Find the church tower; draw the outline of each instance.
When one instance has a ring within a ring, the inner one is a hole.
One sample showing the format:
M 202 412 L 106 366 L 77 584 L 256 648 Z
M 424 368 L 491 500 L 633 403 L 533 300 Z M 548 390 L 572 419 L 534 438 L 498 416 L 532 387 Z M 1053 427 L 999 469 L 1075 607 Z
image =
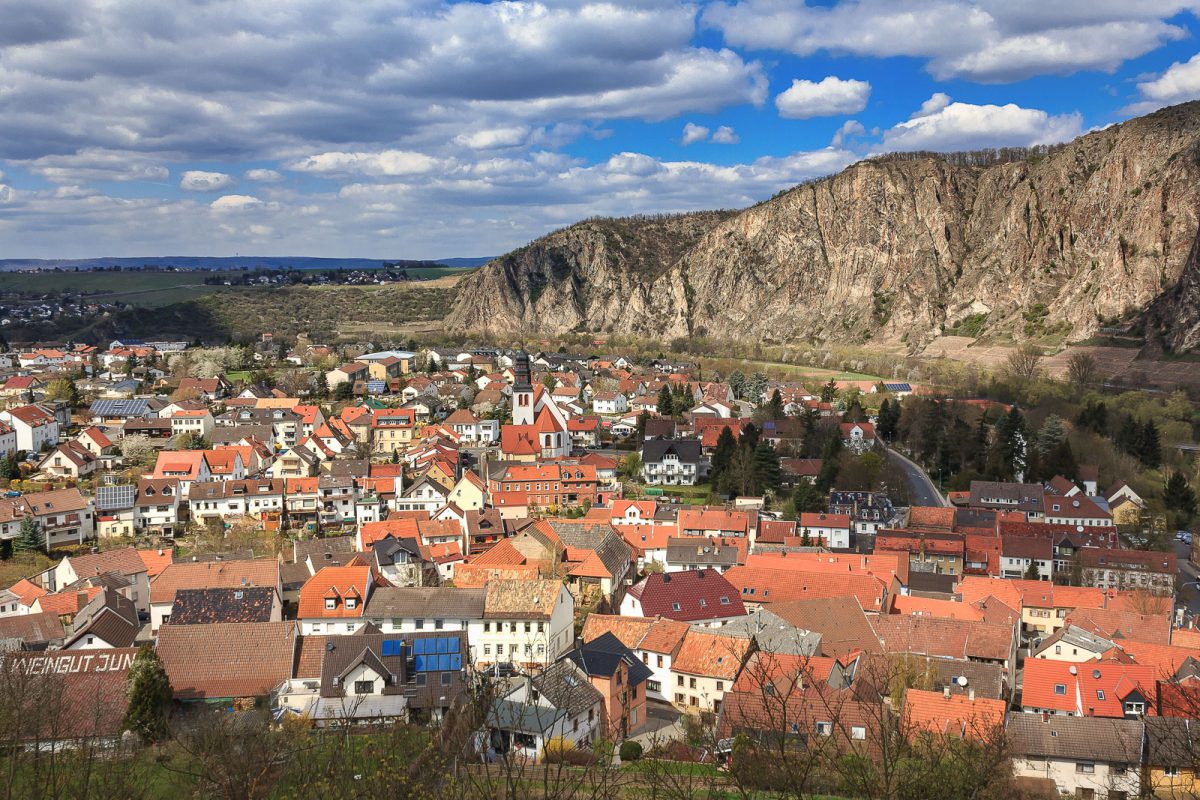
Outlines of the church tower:
M 514 425 L 531 425 L 534 421 L 535 416 L 534 401 L 534 388 L 532 384 L 532 372 L 530 358 L 524 350 L 517 352 L 514 359 L 514 381 L 512 397 L 512 421 Z

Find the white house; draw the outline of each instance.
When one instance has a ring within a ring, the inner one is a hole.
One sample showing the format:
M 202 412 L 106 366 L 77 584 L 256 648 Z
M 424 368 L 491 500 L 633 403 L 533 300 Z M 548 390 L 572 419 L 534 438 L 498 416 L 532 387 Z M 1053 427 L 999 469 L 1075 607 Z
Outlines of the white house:
M 592 399 L 592 409 L 594 413 L 604 415 L 613 415 L 624 414 L 629 411 L 629 405 L 627 397 L 622 393 L 614 391 L 609 392 L 603 391 L 595 394 Z
M 850 535 L 852 523 L 850 516 L 845 514 L 811 513 L 806 512 L 799 515 L 796 535 L 802 537 L 805 531 L 814 542 L 819 538 L 824 540 L 826 546 L 832 549 L 846 549 L 850 547 Z
M 481 669 L 496 663 L 511 663 L 533 668 L 550 664 L 571 647 L 574 640 L 574 599 L 563 583 L 557 580 L 532 580 L 494 579 L 487 582 L 483 619 L 470 622 L 468 630 L 472 659 Z
M 38 452 L 44 447 L 53 447 L 59 441 L 59 426 L 56 417 L 51 413 L 34 404 L 0 411 L 0 420 L 11 426 L 15 432 L 17 449 L 29 452 Z

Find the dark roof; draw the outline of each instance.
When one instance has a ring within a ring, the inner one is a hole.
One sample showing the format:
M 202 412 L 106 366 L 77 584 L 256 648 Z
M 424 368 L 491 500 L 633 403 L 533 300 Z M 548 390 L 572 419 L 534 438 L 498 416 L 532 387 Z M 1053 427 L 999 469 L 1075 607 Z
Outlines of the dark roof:
M 69 647 L 73 643 L 88 635 L 95 636 L 112 647 L 127 648 L 133 645 L 141 628 L 136 607 L 128 598 L 109 588 L 105 588 L 89 601 L 77 614 L 73 621 L 74 632 L 64 643 L 64 647 Z
M 1192 769 L 1200 743 L 1200 723 L 1189 718 L 1148 716 L 1144 719 L 1147 763 L 1153 767 L 1171 767 Z
M 672 564 L 685 564 L 701 566 L 722 565 L 735 566 L 738 562 L 739 552 L 736 546 L 731 545 L 723 546 L 710 539 L 699 541 L 700 537 L 669 537 L 666 552 L 666 562 Z
M 610 524 L 567 522 L 551 520 L 550 525 L 563 544 L 570 548 L 586 549 L 594 551 L 611 575 L 616 578 L 622 576 L 628 571 L 632 558 L 632 551 L 623 538 L 617 535 Z M 530 529 L 531 535 L 538 537 L 538 530 L 536 526 Z
M 648 439 L 643 443 L 642 454 L 643 463 L 656 463 L 661 461 L 666 454 L 673 453 L 684 463 L 699 463 L 701 455 L 701 441 L 695 440 Z
M 148 402 L 144 399 L 97 399 L 91 405 L 88 410 L 94 415 L 104 417 L 144 417 L 149 413 Z
M 628 677 L 627 681 L 630 686 L 636 686 L 653 675 L 652 671 L 626 647 L 611 631 L 605 633 L 567 653 L 564 657 L 571 660 L 589 676 L 612 677 L 623 661 L 626 665 Z
M 96 489 L 95 498 L 96 508 L 98 512 L 129 509 L 133 507 L 136 487 L 131 484 L 126 485 L 101 486 Z
M 680 621 L 688 621 L 738 616 L 746 614 L 739 591 L 728 580 L 712 569 L 668 573 L 653 573 L 630 590 L 640 601 L 642 608 L 642 616 L 651 617 L 659 616 Z
M 181 589 L 176 592 L 169 623 L 183 625 L 217 623 L 270 622 L 276 590 L 272 587 L 258 586 L 248 586 L 237 588 L 203 588 Z
M 925 572 L 910 571 L 908 585 L 911 592 L 933 592 L 949 594 L 953 592 L 956 581 L 956 576 Z
M 28 649 L 41 649 L 53 642 L 61 641 L 65 635 L 63 626 L 58 615 L 52 612 L 44 612 L 35 614 L 24 614 L 5 617 L 0 617 L 0 650 L 6 649 L 4 642 L 9 640 Z
M 565 711 L 572 717 L 603 701 L 602 695 L 589 681 L 586 675 L 582 673 L 572 660 L 563 660 L 550 665 L 539 675 L 532 680 L 533 686 L 554 707 Z
M 365 606 L 364 616 L 368 618 L 400 618 L 405 617 L 435 619 L 482 619 L 484 615 L 486 590 L 448 587 L 380 587 L 375 588 Z
M 1106 762 L 1116 764 L 1137 764 L 1140 760 L 1143 725 L 1141 721 L 1103 718 L 1050 715 L 1012 713 L 1008 716 L 1007 731 L 1013 754 L 1053 759 Z

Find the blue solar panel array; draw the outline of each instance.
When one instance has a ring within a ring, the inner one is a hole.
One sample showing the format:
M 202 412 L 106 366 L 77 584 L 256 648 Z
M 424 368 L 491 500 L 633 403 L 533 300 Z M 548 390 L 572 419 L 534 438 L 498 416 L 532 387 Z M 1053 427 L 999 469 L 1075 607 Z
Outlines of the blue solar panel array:
M 415 671 L 422 672 L 457 671 L 462 669 L 462 656 L 460 650 L 460 637 L 429 637 L 414 639 L 411 644 Z M 381 651 L 383 656 L 404 656 L 402 639 L 385 639 L 382 643 Z

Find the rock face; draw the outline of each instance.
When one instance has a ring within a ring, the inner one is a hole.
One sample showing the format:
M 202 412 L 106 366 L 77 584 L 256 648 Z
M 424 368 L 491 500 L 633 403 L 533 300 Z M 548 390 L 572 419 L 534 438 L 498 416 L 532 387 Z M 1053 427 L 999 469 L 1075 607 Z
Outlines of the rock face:
M 1147 319 L 1168 345 L 1180 350 L 1200 343 L 1200 254 L 1189 258 L 1197 238 L 1200 191 L 1200 103 L 1188 103 L 1088 134 L 1043 156 L 978 167 L 938 156 L 865 160 L 832 177 L 798 187 L 744 211 L 581 222 L 493 261 L 463 282 L 447 324 L 451 329 L 494 333 L 574 331 L 748 339 L 769 343 L 799 340 L 904 342 L 915 351 L 945 330 L 1079 341 L 1116 320 L 1131 320 L 1150 306 Z

